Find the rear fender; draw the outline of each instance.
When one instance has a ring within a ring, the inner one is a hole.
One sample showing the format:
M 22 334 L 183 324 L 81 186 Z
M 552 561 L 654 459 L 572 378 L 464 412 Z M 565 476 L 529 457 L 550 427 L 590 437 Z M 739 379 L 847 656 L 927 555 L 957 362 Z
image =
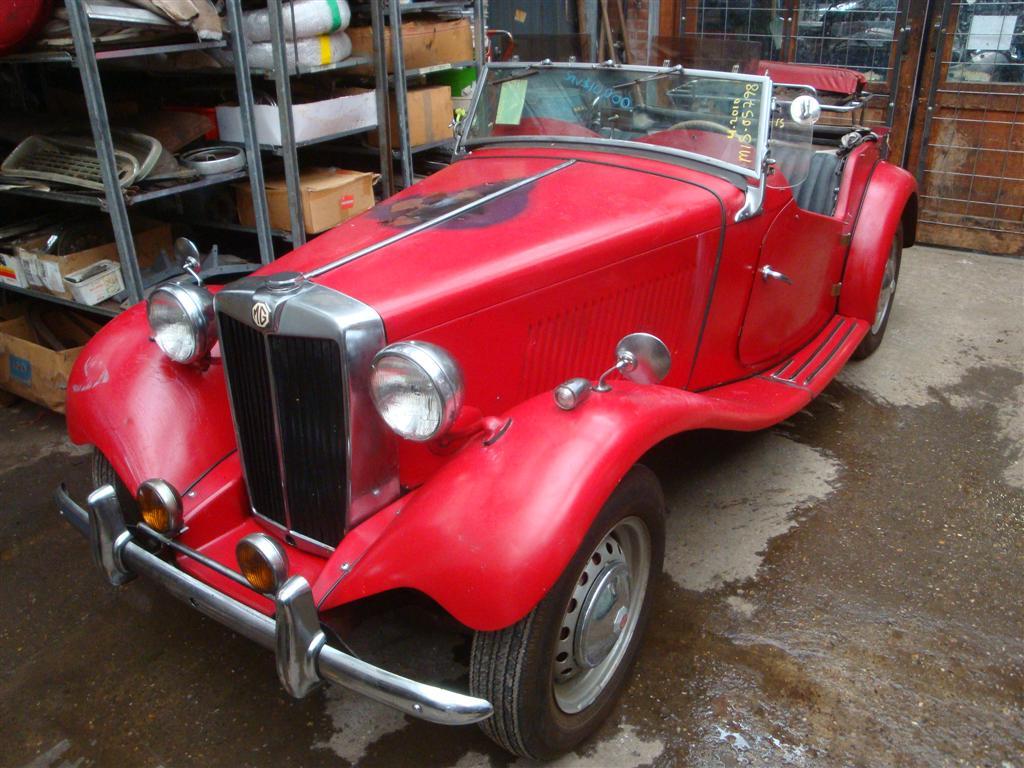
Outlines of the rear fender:
M 378 515 L 388 517 L 375 541 L 359 554 L 349 551 L 344 541 L 313 589 L 322 610 L 388 590 L 410 588 L 427 594 L 462 623 L 476 630 L 495 630 L 515 623 L 532 609 L 561 575 L 606 499 L 633 464 L 653 446 L 673 434 L 704 427 L 750 430 L 763 428 L 803 406 L 811 395 L 796 388 L 778 387 L 792 402 L 764 404 L 735 403 L 663 386 L 642 387 L 619 380 L 611 392 L 593 395 L 573 412 L 558 410 L 549 391 L 519 405 L 506 414 L 512 425 L 490 446 L 477 437 L 423 485 Z
M 69 434 L 74 443 L 94 445 L 108 460 L 132 492 L 144 480 L 159 476 L 183 492 L 198 476 L 236 447 L 219 356 L 206 369 L 174 363 L 151 341 L 144 304 L 139 304 L 115 318 L 89 342 L 77 359 L 69 380 L 66 411 Z
M 883 161 L 876 168 L 870 180 L 856 223 L 844 272 L 839 304 L 839 314 L 865 320 L 870 323 L 874 321 L 882 277 L 891 241 L 900 224 L 904 223 L 904 244 L 912 245 L 916 229 L 917 197 L 915 180 L 907 171 Z

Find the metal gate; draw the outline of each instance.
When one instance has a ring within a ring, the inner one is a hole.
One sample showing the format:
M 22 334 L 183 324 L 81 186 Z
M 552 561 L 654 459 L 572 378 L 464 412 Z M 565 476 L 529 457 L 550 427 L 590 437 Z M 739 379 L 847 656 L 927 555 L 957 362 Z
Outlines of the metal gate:
M 868 125 L 894 126 L 899 101 L 896 97 L 903 61 L 909 50 L 908 4 L 893 0 L 851 0 L 841 3 L 830 0 L 686 0 L 681 6 L 680 32 L 687 37 L 749 41 L 758 44 L 760 58 L 764 60 L 813 64 L 848 68 L 863 72 L 868 80 L 868 89 L 875 94 L 863 119 Z
M 936 0 L 930 16 L 929 45 L 922 70 L 922 86 L 908 167 L 917 176 L 920 189 L 920 222 L 918 237 L 923 242 L 1024 257 L 1024 47 L 1024 0 L 1008 2 Z

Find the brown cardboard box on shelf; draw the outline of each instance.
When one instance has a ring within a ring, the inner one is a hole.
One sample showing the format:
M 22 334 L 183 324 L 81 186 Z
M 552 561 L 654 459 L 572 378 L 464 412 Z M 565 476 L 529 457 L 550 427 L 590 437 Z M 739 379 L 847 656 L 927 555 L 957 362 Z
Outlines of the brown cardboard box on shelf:
M 25 316 L 0 323 L 0 388 L 59 412 L 64 412 L 68 379 L 73 365 L 81 350 L 99 326 L 79 315 L 62 310 L 48 310 L 42 315 L 50 331 L 69 346 L 63 350 L 53 350 L 43 344 Z
M 403 58 L 407 69 L 416 69 L 470 61 L 474 59 L 472 28 L 468 18 L 447 21 L 422 19 L 402 23 L 402 36 Z M 352 56 L 373 58 L 373 36 L 371 27 L 350 27 L 347 31 L 352 43 Z M 385 27 L 385 45 L 389 72 L 393 72 L 393 59 L 390 27 Z M 357 72 L 368 68 L 360 67 L 353 70 Z
M 410 146 L 417 146 L 455 138 L 452 126 L 453 118 L 453 105 L 450 87 L 445 85 L 424 88 L 410 89 L 407 93 L 408 118 Z M 392 148 L 398 148 L 397 133 L 397 118 L 393 93 L 392 96 L 390 128 Z M 379 146 L 379 135 L 375 132 L 369 135 L 369 142 L 375 146 Z
M 300 174 L 301 205 L 305 227 L 308 233 L 320 233 L 374 206 L 373 184 L 374 177 L 372 173 L 332 168 L 310 168 Z M 290 231 L 291 227 L 286 181 L 282 178 L 267 178 L 264 185 L 266 192 L 271 228 Z M 235 186 L 239 222 L 244 225 L 254 226 L 255 220 L 250 185 L 246 183 Z
M 73 301 L 71 289 L 64 279 L 68 275 L 105 260 L 120 262 L 116 244 L 112 242 L 61 256 L 41 252 L 48 237 L 42 236 L 21 241 L 15 247 L 15 255 L 19 260 L 27 279 L 28 287 L 42 290 Z M 155 261 L 161 249 L 170 252 L 173 245 L 171 228 L 169 224 L 149 220 L 135 220 L 133 224 L 134 240 L 137 259 L 141 266 L 149 266 Z

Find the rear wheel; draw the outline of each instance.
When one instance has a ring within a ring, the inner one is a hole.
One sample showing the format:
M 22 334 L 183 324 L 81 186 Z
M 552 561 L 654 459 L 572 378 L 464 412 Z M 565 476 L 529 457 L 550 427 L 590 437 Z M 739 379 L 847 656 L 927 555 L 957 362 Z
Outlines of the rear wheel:
M 471 654 L 470 685 L 473 694 L 489 699 L 496 708 L 493 717 L 480 724 L 486 734 L 509 752 L 533 759 L 548 759 L 564 753 L 592 734 L 608 715 L 625 686 L 639 648 L 650 611 L 652 582 L 661 570 L 664 551 L 664 503 L 659 482 L 650 470 L 638 464 L 626 475 L 601 510 L 566 570 L 541 602 L 524 619 L 501 631 L 475 633 Z
M 901 225 L 894 235 L 887 260 L 884 269 L 874 321 L 868 334 L 853 353 L 854 359 L 865 359 L 875 352 L 882 342 L 890 316 L 899 275 L 901 263 L 903 236 Z

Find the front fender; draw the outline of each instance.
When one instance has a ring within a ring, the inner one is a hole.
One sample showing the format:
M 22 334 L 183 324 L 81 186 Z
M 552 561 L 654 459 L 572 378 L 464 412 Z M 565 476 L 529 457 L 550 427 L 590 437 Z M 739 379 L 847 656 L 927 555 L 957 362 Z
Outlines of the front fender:
M 478 437 L 420 487 L 380 514 L 389 517 L 373 544 L 353 558 L 344 543 L 329 563 L 315 592 L 323 610 L 387 590 L 409 588 L 426 593 L 463 624 L 477 630 L 496 630 L 513 624 L 532 609 L 562 573 L 600 509 L 622 477 L 645 452 L 670 435 L 697 428 L 760 429 L 803 407 L 812 395 L 798 388 L 764 384 L 777 390 L 774 398 L 744 397 L 732 400 L 660 386 L 641 387 L 619 380 L 610 393 L 594 394 L 575 411 L 559 411 L 549 391 L 519 405 L 506 414 L 513 422 L 504 435 L 489 447 Z
M 144 480 L 160 476 L 182 491 L 202 473 L 236 447 L 219 356 L 204 370 L 194 366 L 183 366 L 170 361 L 151 340 L 143 302 L 116 317 L 90 341 L 78 358 L 69 379 L 66 410 L 69 434 L 74 443 L 94 445 L 111 463 L 118 474 L 132 491 Z
M 916 181 L 907 171 L 883 161 L 876 168 L 870 180 L 857 219 L 844 272 L 839 304 L 839 314 L 873 322 L 885 265 L 891 241 L 900 224 L 904 223 L 905 244 L 912 244 L 916 225 Z

